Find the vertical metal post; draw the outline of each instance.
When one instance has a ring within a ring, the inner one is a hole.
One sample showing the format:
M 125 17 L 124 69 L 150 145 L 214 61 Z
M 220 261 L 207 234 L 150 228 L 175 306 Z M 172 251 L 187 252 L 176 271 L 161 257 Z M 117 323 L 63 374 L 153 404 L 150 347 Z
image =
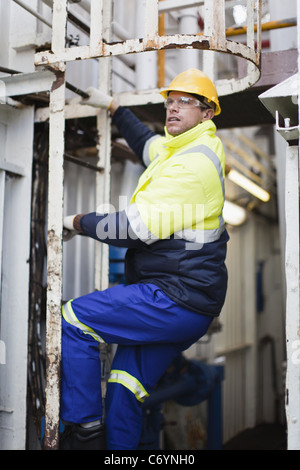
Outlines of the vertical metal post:
M 300 289 L 299 283 L 300 275 L 300 216 L 299 212 L 300 208 L 299 200 L 300 162 L 299 134 L 300 112 L 299 99 L 300 93 L 299 76 L 295 82 L 297 88 L 294 92 L 294 99 L 296 99 L 298 104 L 298 145 L 287 147 L 286 164 L 285 196 L 286 214 L 286 250 L 285 257 L 287 296 L 286 311 L 286 333 L 287 355 L 286 398 L 286 410 L 288 437 L 288 450 L 300 450 L 300 337 L 300 301 L 299 297 Z M 298 68 L 300 65 L 300 31 L 298 27 Z M 300 0 L 297 0 L 297 17 L 299 22 L 300 14 Z
M 91 0 L 91 5 L 90 16 L 91 20 L 90 33 L 90 56 L 97 55 L 101 54 L 102 41 L 103 33 L 103 0 Z
M 98 166 L 102 167 L 105 171 L 96 173 L 96 198 L 97 210 L 100 212 L 106 211 L 105 206 L 110 202 L 110 183 L 111 161 L 111 120 L 106 110 L 100 110 L 97 117 L 98 143 Z M 95 247 L 94 282 L 95 290 L 103 290 L 109 287 L 109 246 L 99 242 Z M 111 58 L 101 58 L 99 61 L 99 67 L 98 86 L 100 90 L 107 94 L 111 94 Z M 103 40 L 109 41 L 111 37 L 112 11 L 112 0 L 106 0 L 103 5 L 102 16 L 102 26 Z M 106 361 L 110 362 L 109 355 L 109 345 L 101 345 L 100 354 L 102 371 L 101 378 L 102 398 L 103 404 L 105 400 L 107 380 L 107 372 L 110 368 Z
M 64 117 L 65 95 L 65 63 L 56 64 L 56 79 L 52 87 L 50 95 L 50 124 L 49 147 L 48 204 L 48 235 L 47 258 L 47 306 L 46 329 L 46 391 L 44 448 L 50 450 L 57 450 L 59 446 L 60 385 L 61 337 L 61 309 L 62 287 L 62 240 L 63 218 L 63 166 L 64 144 L 64 133 L 65 121 Z M 54 0 L 53 11 L 52 51 L 59 54 L 65 47 L 65 35 L 67 16 L 67 0 Z
M 255 8 L 257 5 L 257 12 L 261 11 L 261 0 L 248 0 L 247 3 L 247 46 L 255 50 L 255 41 L 257 44 L 257 52 L 260 57 L 261 51 L 261 14 L 254 15 Z M 256 66 L 252 63 L 248 62 L 247 67 L 247 73 L 249 77 L 255 72 Z M 255 36 L 255 22 L 257 25 L 257 32 Z M 257 39 L 257 41 L 254 40 Z
M 255 261 L 256 257 L 255 246 L 255 224 L 253 220 L 247 227 L 247 230 L 243 239 L 243 252 L 248 254 L 247 262 L 243 264 L 243 276 L 245 289 L 243 293 L 244 297 L 248 294 L 249 298 L 244 307 L 243 332 L 245 343 L 251 346 L 245 351 L 243 379 L 245 392 L 245 403 L 247 403 L 244 415 L 244 421 L 245 427 L 251 428 L 255 426 L 256 420 L 257 398 L 257 316 L 255 298 Z
M 215 46 L 216 48 L 220 48 L 224 47 L 226 39 L 225 34 L 225 7 L 224 0 L 204 0 L 205 18 L 205 25 L 204 32 L 206 36 L 214 36 Z M 215 55 L 208 51 L 203 51 L 203 70 L 213 81 L 215 76 Z
M 158 74 L 157 87 L 161 88 L 166 85 L 165 84 L 165 52 L 165 50 L 158 51 Z M 161 37 L 165 35 L 165 13 L 161 13 L 159 16 L 158 21 L 158 33 Z M 159 0 L 160 2 L 165 0 Z
M 63 165 L 64 143 L 64 116 L 65 84 L 64 73 L 60 72 L 51 92 L 50 99 L 50 133 L 48 193 L 48 235 L 47 258 L 47 307 L 46 330 L 46 393 L 45 428 L 45 434 L 44 447 L 50 449 L 58 449 L 60 386 L 61 334 L 61 309 L 62 287 L 62 231 L 63 209 Z
M 198 11 L 196 7 L 192 8 L 180 10 L 179 25 L 179 34 L 196 34 L 199 32 L 198 17 Z M 192 49 L 185 49 L 178 51 L 179 57 L 178 55 L 179 70 L 185 70 L 189 68 L 199 68 L 199 64 L 200 56 L 199 51 Z
M 0 295 L 2 291 L 2 257 L 3 237 L 4 214 L 4 210 L 5 188 L 5 171 L 0 169 Z M 0 304 L 0 334 L 1 332 L 1 302 Z M 1 363 L 1 355 L 0 357 L 0 365 Z
M 135 30 L 136 37 L 147 38 L 155 38 L 158 34 L 158 2 L 154 0 L 138 0 L 136 3 L 136 32 Z M 154 89 L 157 85 L 157 51 L 149 51 L 143 54 L 138 54 L 136 58 L 136 79 L 135 83 L 136 89 Z
M 98 150 L 98 165 L 104 169 L 103 173 L 97 172 L 96 177 L 96 202 L 98 210 L 102 213 L 101 205 L 109 203 L 110 197 L 110 182 L 111 160 L 111 121 L 107 114 L 106 110 L 100 110 L 97 119 L 98 139 L 99 137 Z M 109 247 L 105 244 L 97 244 L 95 255 L 95 290 L 102 290 L 108 287 L 109 263 Z M 111 58 L 101 58 L 99 61 L 99 76 L 98 81 L 100 90 L 109 94 L 111 93 Z M 112 0 L 106 0 L 103 5 L 103 40 L 110 41 L 112 18 Z
M 286 332 L 287 354 L 286 400 L 286 410 L 288 434 L 288 450 L 300 450 L 300 397 L 299 393 L 300 373 L 299 354 L 300 348 L 299 331 L 300 327 L 299 314 L 299 217 L 299 194 L 298 181 L 299 175 L 298 152 L 299 147 L 287 147 L 286 164 L 286 251 L 285 255 L 287 295 L 286 312 Z
M 146 0 L 145 9 L 145 20 L 146 18 L 144 37 L 148 38 L 149 37 L 153 37 L 157 36 L 158 32 L 158 0 Z

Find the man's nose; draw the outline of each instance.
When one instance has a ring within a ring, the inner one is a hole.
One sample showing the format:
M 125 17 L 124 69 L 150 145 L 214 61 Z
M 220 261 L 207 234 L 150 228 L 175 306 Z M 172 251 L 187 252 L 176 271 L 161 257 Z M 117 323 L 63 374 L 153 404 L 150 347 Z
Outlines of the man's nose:
M 178 111 L 179 107 L 179 105 L 177 101 L 175 100 L 169 105 L 168 109 L 172 111 L 174 110 Z

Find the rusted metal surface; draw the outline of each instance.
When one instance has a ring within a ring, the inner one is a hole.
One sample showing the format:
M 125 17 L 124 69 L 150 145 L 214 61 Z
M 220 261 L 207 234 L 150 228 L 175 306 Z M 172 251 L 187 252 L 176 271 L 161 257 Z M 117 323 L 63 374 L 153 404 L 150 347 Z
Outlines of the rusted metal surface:
M 216 36 L 209 37 L 202 35 L 178 35 L 168 36 L 156 36 L 151 38 L 135 39 L 130 39 L 122 42 L 102 44 L 97 47 L 92 56 L 89 46 L 84 46 L 68 50 L 64 50 L 59 56 L 49 53 L 40 53 L 36 58 L 36 65 L 43 64 L 48 65 L 56 61 L 61 57 L 63 61 L 82 60 L 90 58 L 118 56 L 124 54 L 129 54 L 152 51 L 159 51 L 171 49 L 189 49 L 207 50 L 231 54 L 244 59 L 251 63 L 254 67 L 251 72 L 243 79 L 222 80 L 216 81 L 220 96 L 241 91 L 256 83 L 260 77 L 260 54 L 253 49 L 244 44 L 226 40 L 221 44 Z
M 59 399 L 60 395 L 59 391 L 60 369 L 61 354 L 60 331 L 60 300 L 58 301 L 56 293 L 60 291 L 61 275 L 61 271 L 59 262 L 61 247 L 61 237 L 52 229 L 48 231 L 48 255 L 47 259 L 48 267 L 47 298 L 47 320 L 46 343 L 46 401 L 44 449 L 47 450 L 58 449 L 59 443 Z
M 194 49 L 220 52 L 234 55 L 245 59 L 249 64 L 247 76 L 242 79 L 220 80 L 215 80 L 220 95 L 238 92 L 246 89 L 257 82 L 260 77 L 261 33 L 261 0 L 247 0 L 247 25 L 245 29 L 247 44 L 237 42 L 227 39 L 225 24 L 225 0 L 213 0 L 202 2 L 205 6 L 206 22 L 209 26 L 206 30 L 210 34 L 189 34 L 159 35 L 158 30 L 158 19 L 163 3 L 156 0 L 147 0 L 146 4 L 147 16 L 143 37 L 114 42 L 102 39 L 107 26 L 103 14 L 104 0 L 91 0 L 91 15 L 90 44 L 88 45 L 57 49 L 56 41 L 52 46 L 52 50 L 37 53 L 35 57 L 35 64 L 46 66 L 63 62 L 82 60 L 92 58 L 101 58 L 153 51 L 162 51 L 170 49 Z M 63 10 L 66 0 L 54 0 L 54 9 L 59 8 Z M 63 26 L 60 18 L 60 28 L 56 25 L 57 34 L 61 34 Z M 176 2 L 177 9 L 180 2 Z
M 232 41 L 224 41 L 224 45 L 219 43 L 219 36 L 214 35 L 210 37 L 201 34 L 191 35 L 183 35 L 178 34 L 166 36 L 155 36 L 144 38 L 133 39 L 112 43 L 99 43 L 92 54 L 89 46 L 80 46 L 69 49 L 65 49 L 58 55 L 52 52 L 41 52 L 36 54 L 35 65 L 47 65 L 56 63 L 60 60 L 65 62 L 90 58 L 117 56 L 118 55 L 136 53 L 159 50 L 183 48 L 190 48 L 215 51 L 227 53 L 233 53 L 253 62 L 259 65 L 258 54 L 254 50 L 243 44 Z
M 65 78 L 63 72 L 57 72 L 57 78 L 53 85 L 50 95 L 50 131 L 49 140 L 48 215 L 47 274 L 47 307 L 46 330 L 46 388 L 45 427 L 44 449 L 58 449 L 59 441 L 60 382 L 61 342 L 61 309 L 62 287 L 62 231 L 63 209 L 63 166 L 64 144 L 64 113 L 65 91 Z
M 58 450 L 59 446 L 60 388 L 61 338 L 62 276 L 62 244 L 63 222 L 63 163 L 65 118 L 64 114 L 65 100 L 65 64 L 59 61 L 53 68 L 55 72 L 56 79 L 53 83 L 50 95 L 49 157 L 48 190 L 48 234 L 47 257 L 47 283 L 46 328 L 46 371 L 45 402 L 45 425 L 44 450 Z M 54 51 L 58 54 L 62 51 L 65 45 L 65 29 L 67 14 L 67 4 L 65 0 L 56 0 L 53 4 L 53 29 L 52 46 Z
M 49 169 L 48 214 L 48 236 L 47 259 L 47 308 L 46 331 L 46 402 L 45 425 L 45 436 L 44 445 L 45 449 L 58 449 L 59 415 L 60 387 L 59 388 L 60 374 L 61 334 L 61 306 L 62 284 L 62 225 L 63 177 L 63 138 L 61 130 L 64 130 L 63 108 L 59 106 L 57 99 L 57 94 L 62 95 L 64 90 L 64 83 L 59 76 L 60 87 L 51 92 L 53 96 L 50 108 L 50 136 Z
M 63 168 L 65 118 L 64 114 L 65 100 L 65 64 L 59 63 L 54 67 L 56 79 L 53 83 L 50 95 L 50 113 L 49 156 L 48 195 L 48 234 L 47 257 L 47 305 L 46 328 L 46 366 L 45 407 L 45 433 L 43 446 L 45 450 L 58 450 L 59 444 L 60 385 L 61 341 L 61 310 L 62 288 L 62 264 L 63 200 Z M 54 41 L 56 50 L 61 50 L 64 45 L 64 38 L 61 34 L 59 40 Z M 61 9 L 54 9 L 58 15 Z

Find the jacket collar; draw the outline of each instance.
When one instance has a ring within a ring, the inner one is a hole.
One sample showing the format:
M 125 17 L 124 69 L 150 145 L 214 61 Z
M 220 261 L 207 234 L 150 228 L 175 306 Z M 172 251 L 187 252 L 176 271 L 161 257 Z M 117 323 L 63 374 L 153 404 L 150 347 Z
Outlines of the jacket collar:
M 165 141 L 164 145 L 167 147 L 178 148 L 188 144 L 195 139 L 200 137 L 208 131 L 215 132 L 216 130 L 216 126 L 212 120 L 207 120 L 202 123 L 200 123 L 192 128 L 183 133 L 176 136 L 171 136 L 165 126 Z

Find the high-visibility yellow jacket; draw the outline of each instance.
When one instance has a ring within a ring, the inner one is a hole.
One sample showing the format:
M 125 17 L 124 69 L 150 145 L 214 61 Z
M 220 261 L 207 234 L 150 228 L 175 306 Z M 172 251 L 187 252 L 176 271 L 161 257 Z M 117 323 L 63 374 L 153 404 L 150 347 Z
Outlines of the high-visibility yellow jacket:
M 215 133 L 216 127 L 212 121 L 206 121 L 180 135 L 173 137 L 166 132 L 164 137 L 158 136 L 145 127 L 129 110 L 120 107 L 114 115 L 114 121 L 129 144 L 144 162 L 147 168 L 140 178 L 127 209 L 116 213 L 103 215 L 95 213 L 84 215 L 80 222 L 83 231 L 89 236 L 112 245 L 127 247 L 126 262 L 126 283 L 152 283 L 161 288 L 172 300 L 189 309 L 208 316 L 218 316 L 224 303 L 227 286 L 227 270 L 225 265 L 226 247 L 229 238 L 225 228 L 222 213 L 224 198 L 224 180 L 225 158 L 222 143 Z
M 222 213 L 224 197 L 225 156 L 221 140 L 215 135 L 216 127 L 212 121 L 208 120 L 177 136 L 173 137 L 166 132 L 166 137 L 154 137 L 144 146 L 144 162 L 148 157 L 150 164 L 140 178 L 138 185 L 131 199 L 131 204 L 135 204 L 143 222 L 152 235 L 152 240 L 169 238 L 173 233 L 188 239 L 209 242 L 216 241 L 224 230 L 224 224 Z M 131 214 L 135 215 L 132 207 Z

